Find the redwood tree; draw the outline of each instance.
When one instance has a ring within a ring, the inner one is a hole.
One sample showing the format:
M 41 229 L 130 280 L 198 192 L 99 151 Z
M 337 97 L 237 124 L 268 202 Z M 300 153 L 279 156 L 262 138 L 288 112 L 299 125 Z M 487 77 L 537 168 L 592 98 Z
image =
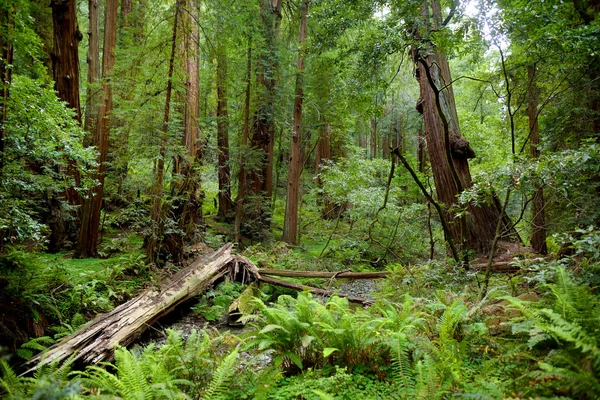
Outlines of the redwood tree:
M 100 77 L 99 48 L 99 37 L 100 33 L 99 24 L 99 0 L 88 0 L 89 21 L 88 36 L 88 45 L 87 62 L 88 66 L 87 81 L 88 85 L 86 99 L 84 128 L 89 133 L 95 132 L 96 120 L 98 113 L 98 106 L 99 100 L 94 86 L 98 81 Z
M 463 190 L 472 186 L 468 160 L 476 156 L 467 141 L 461 137 L 448 62 L 444 54 L 435 47 L 432 42 L 424 39 L 432 32 L 441 28 L 441 10 L 437 0 L 423 3 L 422 17 L 424 24 L 424 30 L 417 39 L 421 42 L 412 50 L 417 67 L 416 76 L 420 86 L 420 100 L 417 108 L 422 111 L 424 122 L 426 142 L 438 199 L 446 206 L 446 215 L 453 241 L 464 250 L 475 249 L 480 252 L 488 251 L 495 236 L 495 229 L 500 213 L 496 207 L 485 204 L 469 205 L 469 215 L 458 218 L 450 208 L 457 203 L 457 197 Z M 433 14 L 430 16 L 429 5 Z
M 168 71 L 165 103 L 162 128 L 160 136 L 159 152 L 157 162 L 156 160 L 154 183 L 152 190 L 152 206 L 151 213 L 152 229 L 146 241 L 146 256 L 151 261 L 157 261 L 159 257 L 162 246 L 162 241 L 164 233 L 163 193 L 164 169 L 168 138 L 168 130 L 170 115 L 171 96 L 172 96 L 175 55 L 177 47 L 177 38 L 178 22 L 180 11 L 180 0 L 176 0 L 174 20 Z
M 52 64 L 53 76 L 55 83 L 55 88 L 60 98 L 67 103 L 67 105 L 75 111 L 77 120 L 81 123 L 81 112 L 79 94 L 79 68 L 78 45 L 82 37 L 81 33 L 78 28 L 76 14 L 76 0 L 52 0 L 51 4 L 53 20 L 54 32 L 53 39 Z
M 532 203 L 532 218 L 531 222 L 532 228 L 531 246 L 537 252 L 541 254 L 547 254 L 545 212 L 545 204 L 543 187 L 537 182 L 535 186 L 535 191 Z M 537 98 L 537 87 L 535 83 L 535 75 L 536 69 L 535 65 L 530 65 L 528 69 L 529 88 L 528 92 L 528 106 L 527 110 L 529 130 L 530 152 L 532 158 L 539 159 L 539 152 L 538 148 L 539 144 L 538 111 Z
M 104 38 L 102 68 L 103 81 L 102 96 L 95 132 L 92 138 L 92 144 L 96 146 L 98 153 L 98 169 L 95 175 L 98 185 L 91 189 L 84 202 L 79 239 L 76 250 L 76 257 L 89 257 L 97 254 L 101 210 L 104 190 L 104 182 L 106 170 L 106 162 L 108 153 L 112 108 L 112 86 L 110 82 L 111 74 L 115 61 L 115 51 L 117 36 L 117 26 L 118 0 L 106 0 L 105 13 Z
M 246 170 L 246 187 L 244 202 L 248 207 L 244 208 L 245 214 L 243 218 L 247 225 L 252 225 L 254 229 L 251 234 L 258 237 L 269 228 L 270 199 L 272 194 L 273 172 L 273 148 L 275 129 L 275 107 L 278 64 L 277 44 L 279 37 L 281 18 L 281 0 L 261 0 L 260 14 L 262 25 L 262 32 L 265 44 L 260 54 L 259 69 L 258 73 L 259 83 L 262 88 L 260 92 L 257 108 L 249 137 L 249 147 L 258 157 L 251 170 Z
M 7 105 L 12 76 L 13 50 L 14 17 L 15 9 L 15 4 L 11 1 L 5 1 L 0 9 L 0 93 L 0 175 L 1 175 L 4 163 L 3 159 L 5 147 L 5 124 L 7 117 Z
M 303 163 L 303 156 L 301 148 L 302 140 L 302 117 L 305 58 L 304 54 L 305 50 L 309 0 L 303 0 L 300 9 L 299 48 L 297 66 L 296 88 L 294 102 L 294 124 L 292 130 L 290 161 L 289 159 L 286 210 L 282 240 L 291 244 L 297 244 L 298 238 L 298 204 L 300 200 L 300 175 Z
M 79 65 L 78 46 L 82 36 L 78 28 L 76 13 L 76 0 L 53 0 L 50 4 L 52 9 L 53 31 L 53 49 L 51 54 L 53 78 L 55 82 L 55 89 L 60 99 L 66 102 L 68 107 L 74 110 L 76 120 L 81 124 L 81 113 L 79 93 Z M 48 199 L 50 207 L 50 216 L 47 222 L 51 232 L 48 242 L 48 249 L 53 252 L 59 251 L 70 234 L 74 242 L 76 240 L 78 215 L 75 209 L 64 211 L 61 203 L 65 202 L 71 206 L 78 206 L 82 203 L 80 196 L 76 189 L 80 184 L 80 176 L 74 161 L 69 161 L 66 172 L 73 182 L 64 192 L 56 194 L 50 194 Z
M 231 192 L 229 158 L 229 146 L 228 129 L 229 123 L 228 118 L 227 91 L 227 57 L 225 47 L 220 43 L 217 48 L 217 139 L 218 163 L 217 167 L 219 188 L 218 199 L 218 217 L 222 220 L 226 220 L 230 218 L 230 214 L 233 207 L 233 202 L 231 198 Z

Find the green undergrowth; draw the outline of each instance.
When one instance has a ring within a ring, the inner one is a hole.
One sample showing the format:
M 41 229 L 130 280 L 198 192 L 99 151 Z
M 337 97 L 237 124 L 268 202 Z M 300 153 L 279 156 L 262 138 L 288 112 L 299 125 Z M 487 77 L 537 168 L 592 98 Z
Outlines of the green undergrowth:
M 579 238 L 572 255 L 556 261 L 525 261 L 520 273 L 493 275 L 488 295 L 481 299 L 481 274 L 470 273 L 439 261 L 415 265 L 392 264 L 374 304 L 367 308 L 350 304 L 346 299 L 334 296 L 326 300 L 309 294 L 280 291 L 271 286 L 245 288 L 233 282 L 226 282 L 208 292 L 194 308 L 206 318 L 218 319 L 222 312 L 236 310 L 237 320 L 250 326 L 239 335 L 211 330 L 187 334 L 170 331 L 165 344 L 117 349 L 114 362 L 72 371 L 69 364 L 43 367 L 31 378 L 18 377 L 6 361 L 1 364 L 0 392 L 8 399 L 47 398 L 89 398 L 156 399 L 187 398 L 210 399 L 377 399 L 594 399 L 600 397 L 600 301 L 596 285 L 600 261 L 595 230 Z M 262 247 L 257 246 L 246 251 L 278 266 L 287 256 L 291 267 L 297 253 L 284 246 L 271 248 L 269 253 Z M 98 278 L 109 267 L 89 262 L 61 268 L 66 277 L 75 266 L 90 266 L 85 273 Z M 24 347 L 32 352 L 48 344 L 41 339 Z M 123 272 L 115 281 L 116 286 L 132 276 Z M 46 268 L 58 268 L 48 260 Z
M 70 333 L 99 313 L 111 311 L 114 307 L 130 298 L 151 281 L 154 274 L 150 269 L 141 250 L 136 249 L 137 243 L 128 242 L 120 247 L 128 253 L 115 252 L 112 256 L 104 259 L 98 258 L 78 259 L 72 258 L 70 253 L 60 253 L 54 254 L 30 252 L 14 247 L 4 252 L 0 258 L 0 280 L 6 283 L 2 289 L 3 302 L 8 305 L 6 326 L 21 326 L 23 330 L 34 326 L 33 331 L 25 331 L 32 339 L 20 348 L 18 332 L 13 332 L 16 336 L 11 340 L 10 336 L 3 335 L 3 341 L 14 340 L 16 348 L 10 349 L 22 358 L 28 358 L 35 352 L 43 349 L 54 341 Z M 130 235 L 124 239 L 129 240 L 135 235 Z M 42 337 L 36 338 L 42 332 Z
M 513 310 L 496 333 L 491 333 L 490 320 L 499 316 L 485 309 L 497 304 L 496 300 L 478 300 L 467 291 L 424 290 L 424 296 L 388 293 L 368 309 L 351 306 L 344 298 L 332 297 L 326 303 L 303 292 L 296 296 L 280 295 L 272 302 L 266 302 L 263 295 L 247 297 L 240 307 L 244 314 L 241 319 L 254 327 L 241 336 L 193 331 L 189 337 L 170 330 L 165 344 L 116 350 L 115 362 L 70 372 L 70 365 L 44 367 L 31 378 L 17 377 L 5 361 L 0 386 L 8 399 L 41 398 L 51 392 L 57 398 L 136 398 L 287 399 L 468 399 L 529 398 L 594 399 L 600 397 L 598 327 L 600 323 L 600 301 L 594 289 L 580 283 L 581 272 L 573 274 L 573 265 L 545 264 L 547 273 L 541 275 L 534 270 L 520 276 L 517 286 L 522 291 L 536 290 L 540 296 L 540 301 L 529 302 L 498 293 L 506 302 L 505 307 Z M 229 288 L 217 287 L 218 296 L 234 296 L 240 288 L 228 283 Z M 531 279 L 541 280 L 532 287 L 527 286 Z

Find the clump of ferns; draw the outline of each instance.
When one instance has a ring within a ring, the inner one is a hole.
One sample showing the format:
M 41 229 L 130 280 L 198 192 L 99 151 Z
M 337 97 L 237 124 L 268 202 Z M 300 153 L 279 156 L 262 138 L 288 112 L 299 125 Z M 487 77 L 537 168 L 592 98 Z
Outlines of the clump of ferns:
M 600 330 L 600 299 L 586 286 L 578 286 L 574 284 L 568 272 L 562 267 L 557 269 L 556 283 L 547 285 L 550 296 L 550 304 L 546 306 L 525 302 L 515 298 L 506 299 L 524 315 L 513 321 L 513 333 L 527 333 L 529 337 L 528 345 L 530 349 L 549 349 L 543 361 L 538 362 L 539 370 L 530 373 L 531 377 L 535 378 L 539 386 L 549 387 L 556 393 L 583 399 L 593 399 L 600 398 L 600 350 L 599 346 Z
M 297 299 L 287 296 L 281 296 L 273 306 L 266 306 L 261 300 L 256 300 L 260 312 L 258 319 L 261 324 L 256 337 L 252 342 L 260 350 L 270 349 L 275 351 L 275 362 L 289 372 L 294 370 L 293 365 L 300 371 L 311 367 L 321 367 L 327 364 L 345 366 L 351 370 L 358 366 L 367 366 L 379 365 L 390 355 L 384 341 L 386 330 L 400 323 L 391 317 L 398 319 L 402 312 L 393 315 L 391 303 L 380 307 L 380 316 L 364 310 L 351 308 L 347 300 L 333 295 L 325 305 L 313 299 L 309 293 L 300 293 Z
M 234 350 L 222 358 L 217 356 L 213 350 L 211 339 L 205 334 L 192 333 L 187 340 L 183 340 L 179 333 L 170 331 L 165 345 L 158 349 L 152 344 L 144 348 L 141 352 L 118 348 L 115 352 L 115 363 L 104 363 L 100 366 L 89 366 L 85 371 L 75 373 L 80 377 L 88 393 L 106 398 L 137 399 L 164 399 L 191 398 L 216 399 L 225 397 L 229 390 L 231 379 L 236 371 L 236 363 L 238 351 Z
M 11 400 L 19 400 L 28 398 L 37 399 L 54 399 L 71 398 L 71 396 L 78 395 L 81 391 L 81 381 L 70 379 L 71 369 L 75 354 L 60 365 L 57 363 L 50 363 L 42 365 L 35 371 L 32 377 L 18 376 L 5 360 L 0 360 L 0 398 Z
M 316 301 L 307 293 L 300 293 L 296 299 L 288 295 L 280 296 L 272 306 L 268 306 L 260 299 L 254 300 L 260 313 L 251 318 L 258 322 L 257 326 L 259 330 L 256 337 L 248 343 L 257 347 L 259 351 L 272 349 L 275 353 L 274 362 L 289 373 L 311 367 L 319 367 L 323 365 L 323 344 L 314 324 L 327 314 L 325 306 Z

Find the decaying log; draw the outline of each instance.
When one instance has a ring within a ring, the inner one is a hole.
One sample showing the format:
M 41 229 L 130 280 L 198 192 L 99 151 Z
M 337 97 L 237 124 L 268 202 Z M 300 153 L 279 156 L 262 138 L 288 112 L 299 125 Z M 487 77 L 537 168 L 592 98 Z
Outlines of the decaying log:
M 335 295 L 339 297 L 344 297 L 348 299 L 348 301 L 365 305 L 369 305 L 373 303 L 373 300 L 345 295 L 331 291 L 313 287 L 304 285 L 297 284 L 290 282 L 264 276 L 262 276 L 258 279 L 262 282 L 276 285 L 300 291 L 308 291 L 314 294 L 325 296 L 330 296 Z
M 245 257 L 231 254 L 232 245 L 228 244 L 208 256 L 201 257 L 189 266 L 181 270 L 159 287 L 149 288 L 140 295 L 119 306 L 112 311 L 97 318 L 43 353 L 33 358 L 30 363 L 38 363 L 29 372 L 47 363 L 62 362 L 74 353 L 77 353 L 75 359 L 89 364 L 112 359 L 115 345 L 125 346 L 137 338 L 154 322 L 171 311 L 177 306 L 205 291 L 219 279 L 229 274 L 233 279 L 249 282 L 260 278 L 257 267 Z
M 384 278 L 389 275 L 389 271 L 365 272 L 352 272 L 348 271 L 338 272 L 305 271 L 296 271 L 272 269 L 259 269 L 258 271 L 261 276 L 266 275 L 272 276 L 289 277 L 323 278 L 358 279 L 373 279 Z

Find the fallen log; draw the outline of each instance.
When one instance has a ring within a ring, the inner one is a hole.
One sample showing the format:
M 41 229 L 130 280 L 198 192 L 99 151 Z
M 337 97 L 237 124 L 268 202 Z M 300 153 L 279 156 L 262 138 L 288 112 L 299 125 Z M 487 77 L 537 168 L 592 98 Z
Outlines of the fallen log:
M 259 281 L 292 289 L 299 291 L 308 291 L 314 294 L 331 297 L 329 296 L 335 295 L 339 297 L 344 297 L 348 299 L 348 301 L 365 305 L 371 305 L 374 301 L 369 299 L 357 297 L 350 296 L 323 289 L 317 288 L 310 286 L 297 284 L 290 282 L 260 275 Z
M 208 289 L 219 279 L 227 275 L 234 279 L 248 282 L 260 279 L 257 267 L 245 257 L 231 254 L 232 244 L 227 244 L 210 255 L 201 257 L 189 266 L 178 272 L 159 287 L 151 287 L 138 296 L 119 306 L 111 312 L 99 316 L 94 320 L 63 340 L 28 362 L 38 364 L 25 373 L 30 372 L 45 364 L 64 361 L 74 353 L 78 353 L 74 359 L 89 363 L 95 363 L 112 359 L 115 346 L 129 344 L 142 334 L 151 324 L 183 303 Z
M 289 277 L 321 278 L 360 279 L 373 279 L 384 278 L 389 275 L 389 271 L 363 272 L 352 272 L 348 271 L 338 272 L 305 271 L 296 271 L 272 269 L 259 269 L 258 271 L 261 276 L 266 275 L 272 276 Z

